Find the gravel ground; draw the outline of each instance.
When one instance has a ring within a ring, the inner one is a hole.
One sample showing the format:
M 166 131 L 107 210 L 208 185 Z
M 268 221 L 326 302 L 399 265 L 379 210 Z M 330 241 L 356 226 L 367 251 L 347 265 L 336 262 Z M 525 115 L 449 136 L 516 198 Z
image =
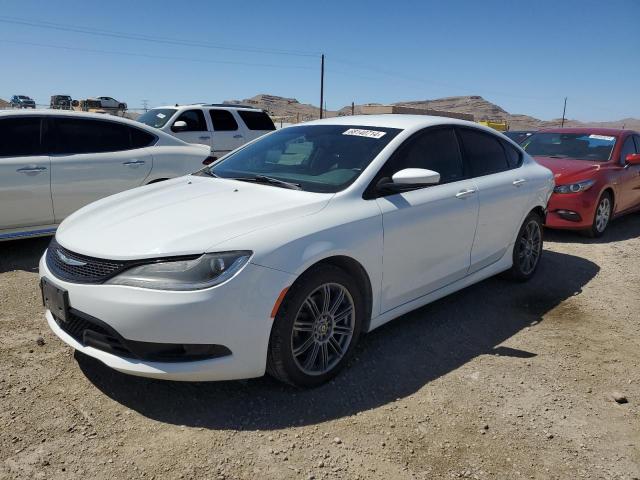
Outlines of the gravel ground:
M 83 355 L 76 354 L 47 330 L 37 284 L 37 262 L 49 239 L 0 243 L 0 478 L 185 479 L 434 478 L 640 479 L 640 214 L 615 221 L 605 239 L 593 241 L 568 232 L 548 232 L 545 253 L 537 276 L 528 284 L 513 284 L 495 277 L 400 318 L 364 338 L 350 367 L 332 383 L 309 391 L 295 390 L 267 378 L 223 383 L 175 383 L 124 376 Z

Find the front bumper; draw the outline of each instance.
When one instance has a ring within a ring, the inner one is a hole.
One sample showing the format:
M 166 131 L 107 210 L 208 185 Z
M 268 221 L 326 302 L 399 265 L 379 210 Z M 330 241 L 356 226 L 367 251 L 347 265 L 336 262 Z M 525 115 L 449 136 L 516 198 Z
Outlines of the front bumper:
M 593 198 L 590 190 L 585 192 L 564 194 L 553 193 L 550 198 L 547 207 L 547 213 L 545 222 L 545 226 L 558 229 L 564 229 L 581 230 L 591 228 L 593 221 L 597 201 L 597 197 Z
M 121 372 L 135 375 L 172 380 L 198 381 L 209 380 L 227 380 L 262 376 L 265 371 L 268 344 L 272 323 L 270 312 L 281 291 L 293 282 L 294 277 L 287 273 L 249 263 L 238 275 L 225 283 L 206 290 L 184 292 L 154 290 L 114 285 L 77 284 L 60 280 L 51 273 L 46 264 L 46 251 L 40 262 L 40 275 L 68 292 L 70 307 L 102 321 L 124 338 L 131 341 L 173 344 L 214 344 L 226 346 L 233 353 L 222 357 L 203 360 L 172 362 L 147 361 L 116 354 L 83 344 L 59 327 L 50 311 L 46 310 L 46 319 L 52 331 L 67 344 Z

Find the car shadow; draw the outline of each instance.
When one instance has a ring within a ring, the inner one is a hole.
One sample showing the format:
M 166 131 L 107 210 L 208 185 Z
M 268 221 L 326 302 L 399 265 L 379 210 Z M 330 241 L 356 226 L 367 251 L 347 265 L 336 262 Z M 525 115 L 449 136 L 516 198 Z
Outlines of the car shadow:
M 613 220 L 610 224 L 602 237 L 598 238 L 590 238 L 577 231 L 545 229 L 545 239 L 551 242 L 564 243 L 599 244 L 621 241 L 640 237 L 640 213 L 632 213 Z
M 28 239 L 13 240 L 0 242 L 0 273 L 18 270 L 30 272 L 37 272 L 38 268 L 39 260 L 51 241 L 51 236 Z
M 148 379 L 122 374 L 85 355 L 76 352 L 76 359 L 85 376 L 107 396 L 149 418 L 173 424 L 215 429 L 270 430 L 317 423 L 354 414 L 381 406 L 412 394 L 434 380 L 454 370 L 480 355 L 499 355 L 509 357 L 516 363 L 535 356 L 535 352 L 527 352 L 499 345 L 525 328 L 540 322 L 545 314 L 569 297 L 577 294 L 600 271 L 597 265 L 580 257 L 546 251 L 535 278 L 527 283 L 515 283 L 499 278 L 492 278 L 405 315 L 365 336 L 362 340 L 350 365 L 334 381 L 314 389 L 302 390 L 281 384 L 269 377 L 243 381 L 186 383 Z

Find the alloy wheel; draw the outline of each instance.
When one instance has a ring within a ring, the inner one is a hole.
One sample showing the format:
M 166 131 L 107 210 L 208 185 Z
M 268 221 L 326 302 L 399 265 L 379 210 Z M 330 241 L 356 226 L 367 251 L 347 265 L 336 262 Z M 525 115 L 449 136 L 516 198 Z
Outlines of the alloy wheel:
M 321 285 L 309 294 L 302 304 L 296 315 L 292 330 L 291 345 L 294 361 L 299 369 L 306 374 L 315 376 L 324 374 L 332 370 L 340 361 L 349 349 L 354 333 L 356 314 L 353 298 L 345 287 L 337 283 L 326 283 Z
M 604 196 L 598 205 L 596 212 L 595 225 L 596 229 L 600 234 L 604 231 L 608 224 L 610 218 L 611 210 L 611 202 L 608 196 Z
M 522 234 L 518 243 L 519 250 L 518 255 L 520 269 L 524 275 L 529 275 L 535 268 L 540 258 L 542 241 L 542 234 L 540 225 L 536 220 L 531 220 L 526 226 Z

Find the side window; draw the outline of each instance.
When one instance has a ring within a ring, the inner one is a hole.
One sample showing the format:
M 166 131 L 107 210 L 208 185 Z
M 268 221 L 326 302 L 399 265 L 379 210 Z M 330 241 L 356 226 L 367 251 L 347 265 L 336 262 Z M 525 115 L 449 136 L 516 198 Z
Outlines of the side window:
M 214 131 L 235 131 L 238 129 L 238 125 L 232 113 L 226 110 L 213 110 L 212 108 L 209 112 L 212 122 Z
M 634 136 L 636 147 L 636 152 L 639 153 L 640 153 L 640 135 L 636 135 Z
M 131 148 L 135 149 L 139 148 L 143 148 L 154 144 L 157 138 L 153 135 L 147 132 L 137 128 L 133 128 L 129 127 L 130 134 L 131 138 Z
M 511 169 L 520 167 L 522 163 L 522 156 L 521 152 L 507 142 L 501 142 L 503 147 L 506 154 L 508 165 Z
M 275 126 L 272 121 L 270 117 L 265 113 L 261 111 L 238 110 L 238 113 L 247 126 L 251 130 L 275 130 Z
M 477 177 L 501 172 L 509 169 L 505 152 L 499 140 L 492 135 L 478 130 L 467 128 L 460 128 L 459 132 L 463 147 L 465 156 L 473 177 Z
M 399 171 L 406 168 L 421 168 L 435 171 L 440 174 L 440 184 L 458 181 L 465 177 L 459 148 L 454 130 L 450 128 L 430 129 L 413 136 L 404 143 L 390 161 L 389 170 L 385 171 L 384 176 L 390 176 Z
M 131 146 L 129 127 L 114 122 L 95 120 L 88 120 L 69 118 L 55 118 L 56 132 L 54 138 L 56 139 L 55 152 L 59 154 L 75 154 L 109 152 L 128 150 Z
M 41 141 L 41 119 L 38 117 L 21 117 L 16 118 L 8 118 L 0 120 L 0 157 L 11 157 L 40 155 L 45 153 Z
M 182 121 L 186 122 L 186 128 L 179 130 L 183 132 L 188 131 L 207 131 L 207 127 L 204 115 L 202 111 L 203 110 L 195 109 L 193 110 L 188 110 L 179 115 L 176 121 Z
M 620 165 L 626 165 L 626 157 L 630 154 L 636 153 L 636 148 L 632 137 L 628 136 L 623 145 L 620 156 Z

